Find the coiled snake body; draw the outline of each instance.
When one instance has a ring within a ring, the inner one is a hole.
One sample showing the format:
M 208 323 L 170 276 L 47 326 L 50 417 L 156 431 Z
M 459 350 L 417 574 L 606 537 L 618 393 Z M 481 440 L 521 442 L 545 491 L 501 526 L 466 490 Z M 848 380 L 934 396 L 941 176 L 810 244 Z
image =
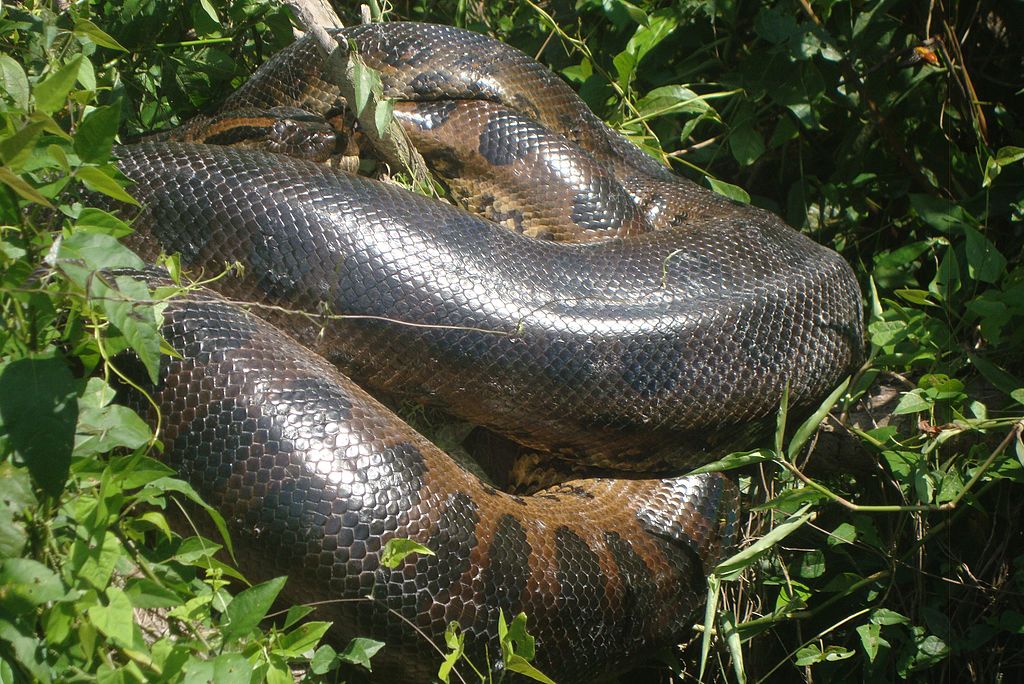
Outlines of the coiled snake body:
M 615 470 L 676 472 L 716 453 L 748 424 L 773 412 L 787 383 L 794 403 L 808 403 L 828 390 L 858 360 L 862 345 L 859 289 L 843 259 L 759 210 L 735 205 L 679 179 L 600 123 L 560 80 L 520 53 L 478 34 L 421 24 L 386 24 L 343 29 L 369 65 L 381 71 L 386 95 L 404 100 L 485 99 L 478 153 L 488 163 L 523 160 L 544 144 L 597 162 L 589 191 L 574 199 L 581 228 L 611 240 L 585 245 L 536 240 L 397 187 L 335 173 L 317 164 L 250 151 L 169 142 L 118 148 L 120 163 L 144 209 L 136 220 L 142 250 L 178 252 L 191 267 L 239 261 L 245 275 L 221 281 L 224 295 L 276 307 L 258 309 L 305 346 L 213 295 L 168 306 L 164 333 L 183 358 L 165 360 L 156 393 L 166 419 L 166 455 L 234 525 L 244 566 L 256 574 L 290 574 L 291 599 L 378 597 L 329 609 L 342 632 L 362 631 L 384 636 L 392 665 L 421 680 L 429 671 L 425 640 L 408 633 L 403 617 L 438 641 L 449 621 L 459 620 L 475 657 L 496 654 L 496 614 L 526 612 L 539 645 L 537 665 L 561 682 L 603 673 L 680 637 L 700 602 L 703 576 L 733 536 L 736 490 L 722 475 L 580 480 L 527 497 L 512 497 L 482 484 L 392 416 L 310 349 L 369 387 L 436 403 L 529 446 Z M 225 107 L 297 106 L 320 114 L 337 105 L 337 89 L 317 76 L 326 57 L 302 42 L 275 58 Z M 407 126 L 428 136 L 466 104 L 400 104 Z M 425 543 L 438 555 L 409 558 L 393 572 L 379 567 L 380 546 L 396 535 Z M 273 313 L 285 309 L 350 316 L 341 320 Z M 602 186 L 618 192 L 613 211 L 599 201 Z M 452 149 L 435 141 L 436 160 L 452 161 Z M 556 132 L 556 141 L 531 137 L 540 124 Z M 614 214 L 634 226 L 620 231 L 606 218 Z

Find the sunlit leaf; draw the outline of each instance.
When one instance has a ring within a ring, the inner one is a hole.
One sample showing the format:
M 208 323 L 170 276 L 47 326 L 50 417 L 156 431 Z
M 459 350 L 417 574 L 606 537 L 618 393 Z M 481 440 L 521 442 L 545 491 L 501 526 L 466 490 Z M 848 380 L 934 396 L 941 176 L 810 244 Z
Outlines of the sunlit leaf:
M 381 551 L 380 562 L 383 567 L 392 569 L 397 568 L 400 563 L 409 555 L 414 553 L 433 556 L 435 552 L 423 545 L 408 539 L 400 538 L 394 538 L 389 540 L 384 545 Z
M 69 92 L 76 82 L 83 57 L 79 54 L 70 59 L 67 63 L 40 83 L 35 86 L 33 93 L 37 108 L 47 114 L 52 114 L 63 107 Z
M 249 588 L 236 595 L 228 606 L 221 621 L 223 637 L 228 642 L 235 641 L 247 636 L 263 620 L 286 581 L 287 577 L 278 577 L 268 581 Z
M 98 27 L 95 23 L 88 19 L 81 18 L 76 21 L 73 31 L 77 35 L 87 37 L 95 43 L 104 47 L 127 52 L 127 49 L 124 47 L 108 34 Z

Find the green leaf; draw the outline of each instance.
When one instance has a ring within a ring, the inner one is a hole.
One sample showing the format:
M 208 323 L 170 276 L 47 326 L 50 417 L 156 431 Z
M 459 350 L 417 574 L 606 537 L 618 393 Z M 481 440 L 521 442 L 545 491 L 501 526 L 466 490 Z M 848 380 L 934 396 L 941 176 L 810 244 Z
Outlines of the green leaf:
M 1020 401 L 1014 392 L 1021 392 L 1024 384 L 1017 376 L 1007 372 L 1007 370 L 999 366 L 981 354 L 977 353 L 967 353 L 969 358 L 982 377 L 1000 390 L 1005 392 L 1016 400 Z
M 1 90 L 10 96 L 15 106 L 22 111 L 28 111 L 30 90 L 28 80 L 23 68 L 17 61 L 7 54 L 0 54 L 0 79 L 2 79 L 2 86 Z
M 803 555 L 799 572 L 800 577 L 807 579 L 812 579 L 820 577 L 825 574 L 826 566 L 824 553 L 819 548 L 808 552 Z
M 693 113 L 705 113 L 713 111 L 710 105 L 693 91 L 684 85 L 668 85 L 656 88 L 645 94 L 637 103 L 637 109 L 645 119 L 648 119 L 668 114 L 684 112 Z
M 135 625 L 131 602 L 123 590 L 112 586 L 107 589 L 106 594 L 108 601 L 107 606 L 95 605 L 89 608 L 87 612 L 90 619 L 97 629 L 117 644 L 121 646 L 131 647 L 133 643 Z
M 42 124 L 44 131 L 64 140 L 70 144 L 74 139 L 49 115 L 40 111 L 34 111 L 29 117 L 29 122 Z
M 210 558 L 220 550 L 222 546 L 213 542 L 200 537 L 190 537 L 182 541 L 173 557 L 178 562 L 188 565 L 195 564 L 195 561 L 205 558 Z
M 56 498 L 63 490 L 68 474 L 78 414 L 77 393 L 71 373 L 63 359 L 55 356 L 19 359 L 0 367 L 0 434 L 6 435 L 8 445 L 26 464 L 33 479 L 44 492 Z
M 263 676 L 265 684 L 295 684 L 296 679 L 286 661 L 275 650 L 269 657 L 268 668 Z
M 750 200 L 749 194 L 744 190 L 737 186 L 714 178 L 708 177 L 708 181 L 712 189 L 719 194 L 731 199 L 744 203 L 749 204 Z
M 960 291 L 962 286 L 959 262 L 955 249 L 947 249 L 936 271 L 935 276 L 928 286 L 928 290 L 935 295 L 939 301 L 951 301 L 953 295 Z
M 10 651 L 5 647 L 5 657 L 0 659 L 0 665 L 7 662 L 6 652 L 12 653 L 17 660 L 19 665 L 31 674 L 31 678 L 10 677 L 4 680 L 4 684 L 8 682 L 37 681 L 46 684 L 54 681 L 51 670 L 40 651 L 40 640 L 31 627 L 27 628 L 16 625 L 4 618 L 0 618 L 0 639 L 10 645 Z
M 906 625 L 910 624 L 910 620 L 901 614 L 889 609 L 881 608 L 871 611 L 870 621 L 875 624 L 884 625 L 904 624 Z
M 447 625 L 444 635 L 445 643 L 448 649 L 448 651 L 439 667 L 437 676 L 440 681 L 448 684 L 451 672 L 454 666 L 464 654 L 464 646 L 465 636 L 459 627 L 458 623 L 453 621 Z
M 823 493 L 811 487 L 798 487 L 784 490 L 777 496 L 764 504 L 751 507 L 751 511 L 762 511 L 775 510 L 782 513 L 791 513 L 808 503 L 816 504 L 828 498 Z
M 922 463 L 919 467 L 914 469 L 912 473 L 915 493 L 919 502 L 923 504 L 929 504 L 933 503 L 935 494 L 935 484 L 934 477 L 928 468 Z
M 647 26 L 650 20 L 646 12 L 639 7 L 624 0 L 622 0 L 620 4 L 624 7 L 631 19 L 642 26 Z
M 313 606 L 305 605 L 294 605 L 288 609 L 282 628 L 286 630 L 301 620 L 315 610 Z
M 322 675 L 327 673 L 337 665 L 337 652 L 329 645 L 326 644 L 317 648 L 310 662 L 310 670 L 315 674 Z
M 701 644 L 701 651 L 698 678 L 699 683 L 703 681 L 709 657 L 712 636 L 720 593 L 721 579 L 716 573 L 711 573 L 706 577 L 707 587 L 707 592 Z
M 98 167 L 92 166 L 83 166 L 76 169 L 75 176 L 90 190 L 104 194 L 116 200 L 137 206 L 140 206 L 138 202 L 128 194 L 117 180 L 109 173 Z
M 857 528 L 853 525 L 849 523 L 841 523 L 831 532 L 827 540 L 829 545 L 833 546 L 841 544 L 850 544 L 857 540 Z
M 938 243 L 936 239 L 912 242 L 904 245 L 894 250 L 875 255 L 872 274 L 876 282 L 884 288 L 892 288 L 902 284 L 906 284 L 908 280 L 908 274 L 914 270 L 917 260 L 926 252 L 933 248 Z
M 233 556 L 233 548 L 228 531 L 222 515 L 203 500 L 190 484 L 179 479 L 170 477 L 164 477 L 146 484 L 147 489 L 163 492 L 177 492 L 184 495 L 191 501 L 201 507 L 209 516 L 220 534 L 229 552 Z
M 400 538 L 394 538 L 387 541 L 381 550 L 380 561 L 381 566 L 391 569 L 397 568 L 400 563 L 410 554 L 415 553 L 432 556 L 436 554 L 427 547 L 408 539 Z
M 503 611 L 499 609 L 499 639 L 502 645 L 503 654 L 516 654 L 529 661 L 535 657 L 535 640 L 526 630 L 527 618 L 525 612 L 518 613 L 509 624 L 506 624 Z
M 147 511 L 131 520 L 130 522 L 134 528 L 146 530 L 154 529 L 162 533 L 163 537 L 167 542 L 173 540 L 173 533 L 165 517 L 162 513 L 155 511 Z
M 822 662 L 833 662 L 848 659 L 856 653 L 848 649 L 835 645 L 830 645 L 821 651 L 817 645 L 809 645 L 798 650 L 794 665 L 803 666 L 811 665 Z
M 167 608 L 181 604 L 181 597 L 174 591 L 150 579 L 136 577 L 128 580 L 125 587 L 125 592 L 134 607 L 145 609 L 162 608 Z
M 374 124 L 379 136 L 384 136 L 393 118 L 393 114 L 395 101 L 391 99 L 386 98 L 379 101 L 374 112 Z
M 896 289 L 893 293 L 909 303 L 920 306 L 938 306 L 933 302 L 929 300 L 930 292 L 924 290 L 904 288 L 905 289 Z
M 332 625 L 332 622 L 315 621 L 305 623 L 279 638 L 275 652 L 284 657 L 299 657 L 315 648 L 316 646 Z
M 791 439 L 786 452 L 790 462 L 797 456 L 804 445 L 817 430 L 821 423 L 839 400 L 844 395 L 851 379 L 847 378 L 838 386 L 833 391 L 819 406 L 811 416 L 807 418 L 796 431 Z
M 102 163 L 109 159 L 114 141 L 120 124 L 121 112 L 121 102 L 120 98 L 114 104 L 94 109 L 83 120 L 76 131 L 74 138 L 74 150 L 84 162 L 95 163 Z
M 734 673 L 739 684 L 743 684 L 747 681 L 746 676 L 746 671 L 743 665 L 743 654 L 741 644 L 741 639 L 738 631 L 735 617 L 731 611 L 723 610 L 719 620 L 724 638 L 732 660 Z
M 908 327 L 906 321 L 876 321 L 869 324 L 868 329 L 872 344 L 878 347 L 886 347 L 902 340 L 906 338 L 908 334 Z
M 737 452 L 731 453 L 720 459 L 690 471 L 688 474 L 693 475 L 714 472 L 721 472 L 746 466 L 752 464 L 772 460 L 774 454 L 770 451 L 765 449 L 753 450 L 755 451 Z
M 741 571 L 773 547 L 805 524 L 814 517 L 809 505 L 803 507 L 791 515 L 782 523 L 777 526 L 753 544 L 720 563 L 714 570 L 715 574 L 724 579 L 733 579 L 738 576 Z
M 372 671 L 370 659 L 386 644 L 382 642 L 367 638 L 356 637 L 352 639 L 346 647 L 337 656 L 341 661 L 352 664 L 358 665 L 369 671 Z
M 35 606 L 62 598 L 66 591 L 58 575 L 44 565 L 35 560 L 24 558 L 8 558 L 0 561 L 0 599 L 0 606 L 14 613 L 22 613 L 33 610 Z
M 107 532 L 105 528 L 100 528 L 88 539 L 77 538 L 72 547 L 71 562 L 76 574 L 76 587 L 87 588 L 83 585 L 78 584 L 78 580 L 84 580 L 97 590 L 102 591 L 106 589 L 113 574 L 114 568 L 119 558 L 125 554 L 125 550 L 116 535 Z
M 938 637 L 930 634 L 923 642 L 919 648 L 919 652 L 928 658 L 929 664 L 938 662 L 946 656 L 950 652 L 950 648 L 943 640 Z
M 204 660 L 197 656 L 192 656 L 185 665 L 183 669 L 185 673 L 183 684 L 250 684 L 253 678 L 253 671 L 254 667 L 245 656 L 239 653 L 224 653 L 209 660 Z
M 76 21 L 73 31 L 76 35 L 87 37 L 98 45 L 127 53 L 127 49 L 105 32 L 89 19 L 80 19 Z
M 941 233 L 947 234 L 971 223 L 970 219 L 962 207 L 949 200 L 922 194 L 909 194 L 910 202 L 912 207 L 921 219 Z
M 783 448 L 788 417 L 790 388 L 788 381 L 784 386 L 780 402 L 780 406 L 776 416 L 776 426 L 773 443 L 774 449 L 774 453 L 779 459 L 783 458 L 784 451 Z
M 1006 146 L 999 149 L 995 157 L 991 157 L 987 160 L 983 178 L 982 187 L 989 187 L 994 179 L 998 176 L 1004 166 L 1021 161 L 1024 157 L 1024 148 L 1013 146 Z
M 90 293 L 92 298 L 136 353 L 148 372 L 150 381 L 155 384 L 158 379 L 162 338 L 160 332 L 165 304 L 154 305 L 150 300 L 152 294 L 144 282 L 128 276 L 119 276 L 114 279 L 116 287 L 110 287 L 108 275 L 102 274 L 94 280 Z M 112 238 L 95 234 L 96 237 Z
M 353 52 L 350 55 L 350 62 L 353 73 L 353 83 L 354 101 L 353 106 L 354 112 L 357 117 L 361 115 L 373 95 L 379 96 L 382 91 L 380 75 L 377 71 L 368 67 L 357 53 Z
M 47 153 L 51 159 L 57 162 L 57 163 L 65 174 L 70 175 L 71 171 L 70 163 L 63 149 L 59 146 L 55 144 L 48 144 L 46 150 Z
M 916 389 L 906 393 L 902 396 L 898 405 L 893 411 L 893 415 L 901 415 L 922 412 L 930 409 L 935 404 L 926 397 L 922 389 Z
M 249 635 L 258 625 L 263 620 L 286 581 L 287 577 L 278 577 L 249 588 L 235 596 L 227 608 L 221 620 L 222 632 L 224 640 L 229 643 L 240 639 Z
M 17 468 L 10 463 L 0 463 L 0 557 L 12 557 L 20 555 L 27 540 L 27 535 L 23 518 L 26 514 L 30 514 L 37 503 L 31 484 L 31 480 L 27 471 L 23 468 Z
M 9 187 L 17 194 L 24 199 L 39 204 L 48 208 L 53 209 L 53 205 L 41 193 L 28 183 L 5 167 L 0 167 L 0 182 Z
M 210 1 L 211 0 L 200 0 L 200 3 L 203 10 L 212 22 L 219 25 L 221 23 L 216 9 Z
M 108 212 L 96 208 L 88 207 L 82 210 L 75 223 L 75 229 L 103 233 L 118 238 L 131 234 L 133 230 L 128 224 Z
M 968 272 L 971 277 L 986 283 L 997 283 L 1006 266 L 1006 259 L 997 249 L 994 244 L 972 226 L 964 226 L 966 241 L 966 255 L 968 266 Z
M 733 130 L 729 136 L 730 149 L 737 162 L 742 166 L 748 166 L 758 159 L 765 152 L 765 144 L 762 135 L 751 126 L 750 119 Z
M 512 654 L 507 661 L 506 659 L 505 666 L 507 670 L 521 674 L 535 681 L 541 682 L 544 684 L 555 684 L 554 681 L 545 675 L 524 658 L 517 654 Z
M 52 114 L 64 106 L 67 96 L 77 79 L 83 57 L 78 53 L 61 68 L 36 85 L 34 91 L 35 101 L 37 109 L 47 114 Z
M 58 247 L 56 265 L 77 285 L 84 290 L 91 280 L 96 271 L 115 268 L 127 268 L 138 269 L 144 267 L 144 262 L 130 250 L 111 236 L 99 233 L 85 232 L 76 232 L 61 241 Z M 101 282 L 98 286 L 108 290 L 113 289 Z
M 97 88 L 95 70 L 90 60 L 83 55 L 77 75 L 77 80 L 85 90 L 94 93 Z
M 643 16 L 645 20 L 637 21 L 640 25 L 627 43 L 626 50 L 635 57 L 637 66 L 643 60 L 648 53 L 672 34 L 678 24 L 678 20 L 672 14 L 661 12 L 646 16 L 639 8 L 635 8 L 638 14 L 630 16 Z
M 117 447 L 135 449 L 147 443 L 152 436 L 152 432 L 147 424 L 130 408 L 119 405 L 113 405 L 101 407 L 83 407 L 80 402 L 79 413 L 74 452 L 77 457 L 87 457 L 107 452 Z
M 10 136 L 0 140 L 0 160 L 13 170 L 21 170 L 26 159 L 31 155 L 35 148 L 36 142 L 45 128 L 42 122 L 30 122 Z
M 754 29 L 758 35 L 770 43 L 777 44 L 783 43 L 800 34 L 801 31 L 792 13 L 781 7 L 774 7 L 757 13 L 755 18 Z

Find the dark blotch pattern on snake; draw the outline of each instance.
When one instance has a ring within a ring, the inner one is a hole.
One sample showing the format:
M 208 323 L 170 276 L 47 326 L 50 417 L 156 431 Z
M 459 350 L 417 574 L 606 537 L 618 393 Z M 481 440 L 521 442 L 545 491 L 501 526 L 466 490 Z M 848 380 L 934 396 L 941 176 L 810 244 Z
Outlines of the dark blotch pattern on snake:
M 462 624 L 473 658 L 497 654 L 497 616 L 526 612 L 538 641 L 538 666 L 560 681 L 580 680 L 615 669 L 685 634 L 703 597 L 702 578 L 736 533 L 736 488 L 722 475 L 582 480 L 525 497 L 509 496 L 477 480 L 384 409 L 322 357 L 370 388 L 437 404 L 528 446 L 608 469 L 677 472 L 740 445 L 750 425 L 773 413 L 786 386 L 796 407 L 814 403 L 859 361 L 863 347 L 860 292 L 842 258 L 758 209 L 736 205 L 670 173 L 597 120 L 564 83 L 524 55 L 483 36 L 448 27 L 390 23 L 345 29 L 370 66 L 381 70 L 385 91 L 410 126 L 440 133 L 463 115 L 480 121 L 475 151 L 489 166 L 514 165 L 535 156 L 553 172 L 579 168 L 595 194 L 555 191 L 573 222 L 596 221 L 603 242 L 580 244 L 536 240 L 394 186 L 338 174 L 317 164 L 254 151 L 165 142 L 117 148 L 119 163 L 141 204 L 136 244 L 144 253 L 181 252 L 185 265 L 199 269 L 239 261 L 245 272 L 217 284 L 226 296 L 273 307 L 255 310 L 285 332 L 209 294 L 169 306 L 163 332 L 182 358 L 165 358 L 156 395 L 165 417 L 167 456 L 233 524 L 242 564 L 255 577 L 289 573 L 289 600 L 375 597 L 325 608 L 318 617 L 335 620 L 339 641 L 357 633 L 379 636 L 390 644 L 375 670 L 426 681 L 436 668 L 429 646 L 404 625 L 408 619 L 438 643 L 451 619 Z M 315 74 L 325 57 L 307 41 L 274 58 L 225 107 L 292 106 L 320 114 L 338 106 L 338 90 Z M 436 556 L 411 556 L 395 571 L 380 567 L 381 546 L 395 536 L 411 538 L 434 548 Z M 470 190 L 467 204 L 486 196 L 494 213 L 513 211 L 498 195 Z M 476 97 L 487 100 L 479 111 L 449 101 Z M 636 229 L 610 228 L 612 214 L 635 222 Z M 531 125 L 539 132 L 522 139 L 504 138 Z M 602 205 L 602 184 L 620 191 Z M 281 313 L 288 309 L 311 312 L 314 318 Z M 443 157 L 458 149 L 442 140 Z

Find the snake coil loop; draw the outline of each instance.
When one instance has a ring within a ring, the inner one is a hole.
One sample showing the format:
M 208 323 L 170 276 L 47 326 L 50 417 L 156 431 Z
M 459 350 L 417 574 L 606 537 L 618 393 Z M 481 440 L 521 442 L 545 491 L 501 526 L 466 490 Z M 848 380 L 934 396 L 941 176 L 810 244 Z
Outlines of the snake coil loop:
M 558 78 L 524 55 L 487 37 L 442 26 L 394 23 L 342 30 L 381 77 L 409 127 L 432 139 L 434 163 L 453 162 L 474 149 L 478 166 L 512 166 L 536 156 L 552 178 L 584 175 L 591 191 L 559 199 L 604 240 L 586 245 L 537 240 L 391 185 L 336 173 L 319 164 L 248 150 L 169 142 L 120 147 L 119 162 L 144 210 L 134 220 L 143 253 L 179 252 L 188 267 L 243 263 L 244 275 L 220 280 L 221 296 L 270 306 L 254 308 L 269 323 L 209 292 L 168 306 L 164 334 L 181 358 L 164 358 L 155 395 L 164 415 L 166 457 L 232 524 L 243 569 L 255 576 L 286 573 L 291 601 L 375 597 L 322 608 L 339 634 L 370 633 L 388 641 L 382 666 L 419 680 L 430 679 L 430 645 L 407 629 L 407 620 L 438 642 L 450 621 L 460 622 L 473 657 L 498 653 L 496 618 L 525 611 L 538 642 L 538 667 L 559 681 L 580 680 L 615 669 L 677 639 L 688 629 L 704 595 L 703 578 L 735 536 L 737 488 L 722 475 L 653 477 L 646 472 L 682 471 L 742 438 L 746 426 L 773 412 L 785 385 L 798 405 L 822 396 L 858 361 L 862 346 L 860 290 L 844 260 L 765 212 L 728 202 L 670 173 L 602 124 Z M 634 475 L 578 480 L 525 497 L 508 495 L 476 480 L 335 369 L 370 388 L 434 403 L 527 445 Z M 317 75 L 325 58 L 311 42 L 298 42 L 268 64 L 225 105 L 237 109 L 283 106 L 323 114 L 338 106 L 338 90 Z M 394 571 L 380 566 L 381 545 L 393 537 L 412 537 L 437 555 L 409 557 Z M 460 149 L 439 136 L 443 126 L 461 116 L 479 119 Z M 460 193 L 500 218 L 505 200 L 479 201 L 480 191 L 464 185 Z M 342 315 L 338 320 L 280 313 L 287 309 Z M 469 98 L 487 103 L 471 112 Z

